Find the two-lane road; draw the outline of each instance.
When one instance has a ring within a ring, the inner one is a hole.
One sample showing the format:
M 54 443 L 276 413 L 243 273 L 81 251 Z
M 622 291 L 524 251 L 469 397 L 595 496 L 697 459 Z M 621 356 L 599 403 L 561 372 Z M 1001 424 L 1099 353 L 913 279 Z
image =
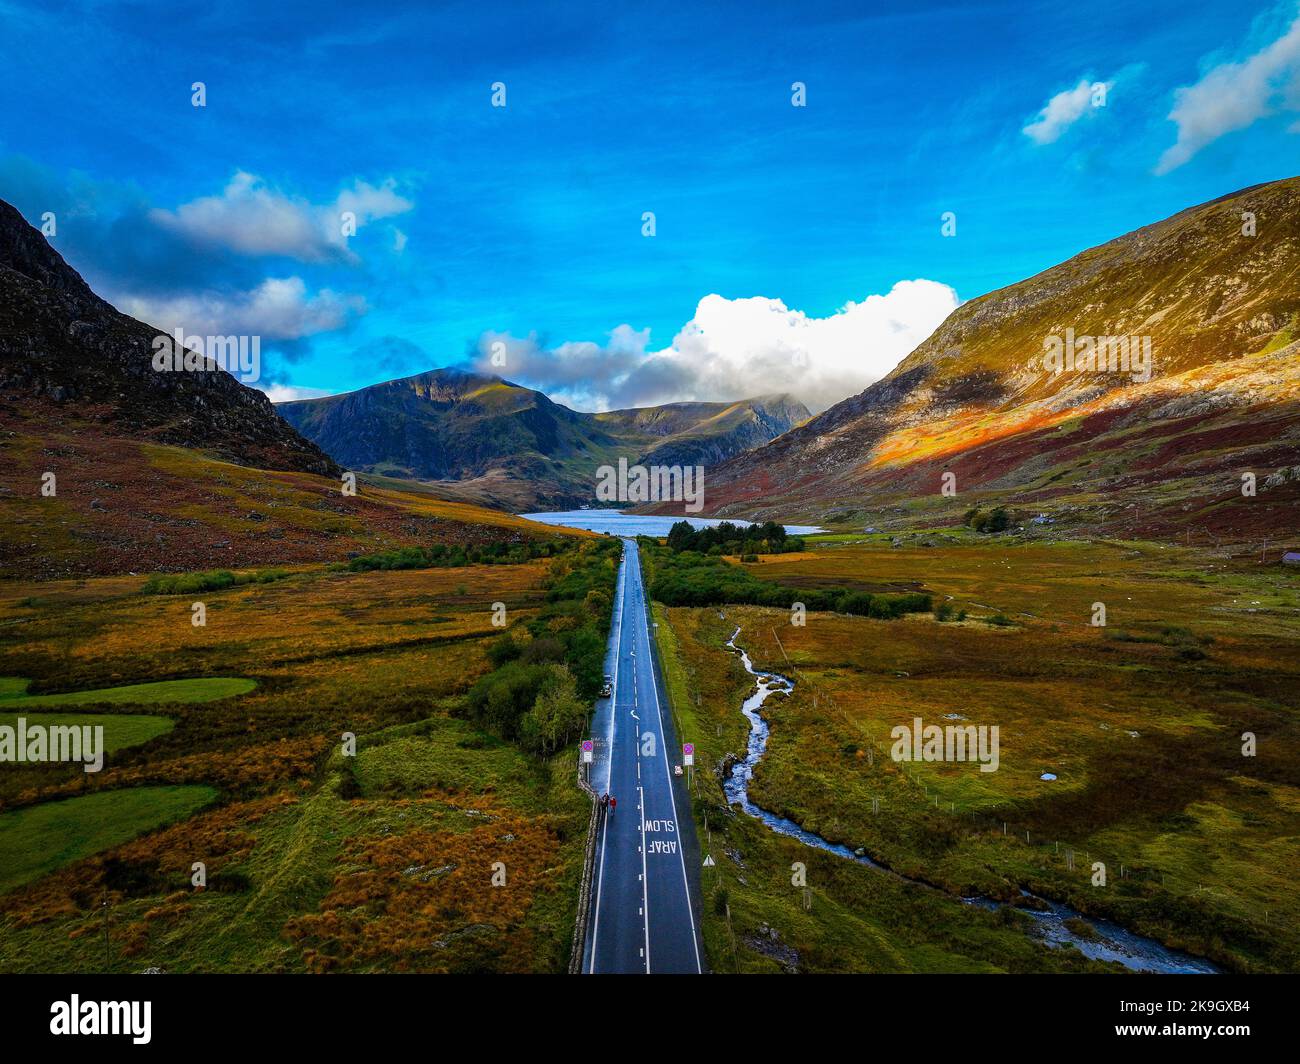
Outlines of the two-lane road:
M 650 616 L 635 541 L 625 540 L 611 631 L 611 669 L 614 696 L 596 712 L 595 736 L 603 751 L 590 779 L 594 789 L 618 800 L 615 812 L 602 818 L 597 839 L 596 870 L 583 968 L 587 973 L 701 973 L 702 967 L 695 900 L 699 897 L 695 865 L 698 855 L 687 792 L 671 766 L 679 762 L 679 752 L 651 648 Z

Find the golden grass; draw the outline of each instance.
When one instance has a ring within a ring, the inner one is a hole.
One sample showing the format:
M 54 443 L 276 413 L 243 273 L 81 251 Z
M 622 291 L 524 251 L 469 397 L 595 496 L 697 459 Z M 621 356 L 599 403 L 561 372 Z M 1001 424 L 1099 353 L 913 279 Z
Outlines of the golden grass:
M 150 707 L 176 724 L 145 747 L 121 749 L 93 780 L 72 766 L 7 766 L 0 778 L 0 806 L 16 813 L 91 791 L 110 796 L 143 785 L 201 784 L 218 789 L 222 809 L 63 867 L 0 902 L 0 969 L 14 971 L 137 970 L 151 963 L 175 971 L 414 970 L 563 970 L 567 962 L 586 817 L 571 758 L 553 768 L 454 719 L 464 692 L 488 668 L 485 647 L 502 632 L 491 623 L 493 602 L 505 602 L 510 627 L 527 622 L 544 599 L 549 563 L 355 573 L 324 566 L 299 566 L 283 580 L 185 596 L 143 595 L 144 576 L 95 578 L 5 587 L 0 604 L 0 673 L 32 678 L 35 693 L 204 675 L 241 675 L 257 679 L 254 691 L 211 705 L 164 702 Z M 431 895 L 388 858 L 453 854 L 462 866 L 453 895 Z M 469 861 L 498 850 L 506 855 L 510 887 L 476 900 Z M 341 900 L 359 867 L 366 867 L 367 914 L 342 916 Z M 78 940 L 102 929 L 104 891 L 110 899 L 108 955 Z M 186 871 L 193 860 L 206 860 L 212 877 L 207 891 L 189 888 Z M 339 755 L 344 731 L 358 735 L 364 773 Z M 466 818 L 465 803 L 493 809 L 491 828 Z M 190 598 L 207 602 L 207 627 L 190 624 Z M 375 792 L 350 799 L 347 788 L 358 776 Z M 459 836 L 465 827 L 480 828 L 472 844 Z
M 1284 967 L 1300 965 L 1300 895 L 1291 885 L 1300 871 L 1295 812 L 1300 791 L 1300 662 L 1295 655 L 1294 590 L 1272 573 L 1208 568 L 1192 574 L 1190 552 L 1111 544 L 1009 546 L 994 544 L 901 550 L 868 546 L 826 546 L 806 555 L 766 557 L 762 575 L 791 585 L 868 587 L 915 581 L 975 615 L 1003 611 L 1019 623 L 1004 629 L 982 623 L 940 624 L 923 615 L 892 622 L 814 613 L 801 629 L 782 611 L 732 606 L 720 622 L 715 609 L 668 612 L 690 675 L 701 681 L 701 720 L 722 725 L 724 737 L 701 735 L 710 762 L 745 747 L 735 667 L 719 644 L 735 623 L 756 665 L 794 677 L 795 695 L 766 703 L 773 734 L 751 791 L 756 801 L 829 838 L 868 850 L 906 873 L 958 890 L 1010 896 L 1019 885 L 1039 887 L 1090 911 L 1107 912 L 1238 966 Z M 894 764 L 889 758 L 891 728 L 915 719 L 944 726 L 948 713 L 1001 729 L 1000 769 L 982 774 L 974 764 Z M 1112 892 L 1095 892 L 1084 874 L 1084 854 L 1109 863 Z M 1108 602 L 1110 628 L 1088 626 L 1092 601 Z M 1242 757 L 1242 731 L 1260 736 L 1258 757 Z M 1075 873 L 1066 871 L 1062 852 L 1078 850 Z M 1146 642 L 1114 639 L 1119 626 Z

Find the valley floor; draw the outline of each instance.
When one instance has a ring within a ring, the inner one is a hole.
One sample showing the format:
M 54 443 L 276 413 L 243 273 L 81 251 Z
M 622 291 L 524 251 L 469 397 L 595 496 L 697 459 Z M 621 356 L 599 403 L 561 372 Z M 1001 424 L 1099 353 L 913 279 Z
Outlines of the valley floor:
M 542 760 L 485 733 L 460 716 L 467 687 L 490 668 L 484 648 L 501 633 L 493 624 L 493 602 L 504 603 L 512 625 L 526 623 L 544 601 L 548 562 L 356 574 L 322 566 L 298 567 L 277 580 L 188 595 L 144 595 L 144 576 L 0 586 L 0 675 L 30 680 L 35 691 L 84 691 L 182 676 L 240 678 L 230 690 L 153 690 L 145 706 L 99 698 L 75 707 L 78 719 L 104 724 L 111 753 L 103 772 L 88 775 L 73 765 L 3 765 L 0 781 L 0 971 L 460 971 L 563 971 L 568 961 L 589 804 L 576 788 L 573 750 Z M 35 716 L 50 707 L 23 697 L 17 680 L 0 689 L 0 717 Z M 205 600 L 207 626 L 191 625 L 191 599 Z M 206 866 L 206 890 L 192 885 L 196 861 Z M 357 736 L 356 757 L 341 753 L 345 732 Z
M 881 589 L 922 586 L 964 620 L 941 623 L 928 614 L 888 621 L 813 612 L 795 626 L 788 611 L 751 607 L 659 608 L 679 731 L 697 745 L 696 816 L 717 866 L 705 870 L 705 933 L 715 970 L 897 971 L 1038 970 L 1071 965 L 1066 950 L 1030 949 L 997 926 L 1027 916 L 978 912 L 954 899 L 974 895 L 1015 902 L 1023 888 L 1212 960 L 1228 970 L 1274 971 L 1300 968 L 1300 658 L 1300 582 L 1289 572 L 1147 543 L 1021 543 L 1003 539 L 914 550 L 832 540 L 800 555 L 763 556 L 749 568 L 783 586 Z M 760 806 L 939 888 L 947 899 L 780 836 L 726 804 L 720 784 L 728 755 L 744 755 L 749 725 L 738 708 L 754 685 L 726 644 L 736 628 L 756 667 L 792 677 L 794 694 L 769 698 L 762 710 L 772 733 L 749 793 Z M 974 763 L 893 761 L 891 728 L 923 722 L 1000 727 L 999 770 L 982 774 Z M 792 885 L 792 863 L 806 863 L 809 894 Z M 1108 605 L 1105 628 L 1091 625 L 1096 601 Z M 1092 885 L 1098 861 L 1106 865 L 1106 887 Z M 1256 736 L 1255 756 L 1242 755 L 1246 731 Z
M 788 611 L 748 606 L 653 608 L 677 737 L 696 744 L 693 806 L 702 849 L 703 945 L 712 971 L 933 972 L 1107 970 L 1073 950 L 1045 948 L 1013 905 L 992 913 L 960 901 L 971 893 L 1014 903 L 1024 888 L 1238 971 L 1300 968 L 1300 657 L 1300 581 L 1292 572 L 1149 543 L 971 540 L 924 548 L 830 536 L 799 554 L 763 555 L 745 568 L 789 588 L 924 589 L 951 612 L 887 620 L 814 612 L 798 627 Z M 364 573 L 321 564 L 291 566 L 256 582 L 191 594 L 145 594 L 143 575 L 0 584 L 0 725 L 16 719 L 104 723 L 110 755 L 105 770 L 6 764 L 0 771 L 0 971 L 564 971 L 569 959 L 588 813 L 571 745 L 552 757 L 533 756 L 470 723 L 467 690 L 493 667 L 493 603 L 504 603 L 515 631 L 546 607 L 552 560 L 514 564 Z M 727 804 L 720 784 L 728 754 L 744 755 L 748 726 L 738 707 L 753 685 L 726 643 L 736 629 L 755 666 L 792 677 L 795 690 L 764 705 L 772 736 L 750 790 L 758 804 L 933 887 L 915 885 L 780 836 Z M 974 764 L 894 762 L 890 730 L 918 719 L 1000 727 L 999 771 L 982 774 Z M 192 626 L 192 599 L 206 601 L 207 626 Z M 342 756 L 345 732 L 357 736 L 356 757 Z M 1106 627 L 1092 626 L 1095 602 L 1106 604 Z M 193 889 L 195 863 L 205 867 L 207 889 Z M 1097 861 L 1106 865 L 1107 886 L 1091 884 Z M 1244 732 L 1256 736 L 1255 756 L 1242 756 Z M 808 891 L 791 880 L 805 866 Z

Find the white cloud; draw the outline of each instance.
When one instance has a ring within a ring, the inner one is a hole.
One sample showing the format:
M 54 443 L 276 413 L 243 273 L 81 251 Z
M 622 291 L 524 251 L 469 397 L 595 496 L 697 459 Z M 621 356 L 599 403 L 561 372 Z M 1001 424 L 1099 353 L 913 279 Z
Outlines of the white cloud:
M 775 393 L 793 393 L 815 412 L 858 392 L 887 373 L 930 334 L 959 303 L 955 292 L 946 284 L 920 279 L 897 282 L 888 293 L 849 302 L 828 317 L 818 318 L 790 308 L 778 299 L 759 297 L 728 299 L 714 293 L 701 299 L 694 314 L 666 349 L 648 352 L 649 331 L 619 325 L 605 345 L 581 341 L 543 350 L 533 337 L 520 339 L 501 334 L 486 334 L 480 339 L 477 367 L 538 388 L 579 407 L 601 409 L 688 400 L 724 401 Z M 504 343 L 505 366 L 491 363 L 494 342 Z
M 1083 77 L 1075 87 L 1058 93 L 1049 100 L 1034 121 L 1024 126 L 1022 131 L 1039 145 L 1049 144 L 1058 140 L 1063 133 L 1094 107 L 1093 100 L 1094 93 L 1098 88 L 1102 90 L 1099 98 L 1104 100 L 1113 87 L 1115 82 L 1095 83 Z
M 1177 141 L 1163 153 L 1155 169 L 1156 174 L 1164 174 L 1184 164 L 1203 148 L 1226 134 L 1244 129 L 1279 109 L 1293 111 L 1300 110 L 1300 40 L 1300 21 L 1298 17 L 1284 35 L 1242 62 L 1221 64 L 1209 70 L 1193 85 L 1176 89 L 1174 106 L 1168 117 L 1178 125 Z
M 340 192 L 333 207 L 335 213 L 350 211 L 356 215 L 359 224 L 364 224 L 372 220 L 391 217 L 410 211 L 414 204 L 396 193 L 396 180 L 390 177 L 377 187 L 362 180 L 355 181 L 353 187 Z
M 229 294 L 208 292 L 170 297 L 125 296 L 115 301 L 120 311 L 168 332 L 178 328 L 195 335 L 240 335 L 259 336 L 267 340 L 294 340 L 344 327 L 352 316 L 365 313 L 366 307 L 363 298 L 322 289 L 310 297 L 302 278 L 269 278 L 251 291 Z
M 352 211 L 358 228 L 373 220 L 391 217 L 412 210 L 413 204 L 396 192 L 396 181 L 390 178 L 377 187 L 361 180 L 340 191 L 333 203 L 314 205 L 302 198 L 286 196 L 252 173 L 237 171 L 220 195 L 197 198 L 172 210 L 153 209 L 149 216 L 156 224 L 200 246 L 223 247 L 250 256 L 282 255 L 306 262 L 356 261 L 343 234 L 342 213 Z
M 310 387 L 279 384 L 260 385 L 255 385 L 266 394 L 272 403 L 279 403 L 307 399 L 319 398 L 334 394 L 330 390 Z

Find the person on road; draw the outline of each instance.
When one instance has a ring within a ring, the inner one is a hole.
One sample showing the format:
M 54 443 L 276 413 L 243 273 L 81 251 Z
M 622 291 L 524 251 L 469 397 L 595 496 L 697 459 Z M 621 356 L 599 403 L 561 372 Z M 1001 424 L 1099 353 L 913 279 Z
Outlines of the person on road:
M 603 810 L 607 812 L 610 801 L 610 795 L 606 792 L 600 797 L 600 805 Z
M 611 815 L 612 815 L 616 807 L 616 800 L 613 796 L 609 796 L 608 799 L 609 807 L 609 811 Z

